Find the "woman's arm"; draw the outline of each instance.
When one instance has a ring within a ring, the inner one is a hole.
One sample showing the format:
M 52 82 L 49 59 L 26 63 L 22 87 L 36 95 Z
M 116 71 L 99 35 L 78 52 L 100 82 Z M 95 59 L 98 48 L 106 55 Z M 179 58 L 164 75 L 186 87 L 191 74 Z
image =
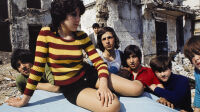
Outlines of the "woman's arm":
M 97 96 L 100 101 L 102 101 L 102 103 L 104 106 L 108 106 L 108 103 L 112 103 L 112 101 L 114 97 L 112 93 L 108 87 L 108 79 L 109 75 L 107 66 L 104 62 L 100 56 L 97 52 L 94 45 L 93 45 L 91 41 L 87 35 L 88 34 L 84 35 L 82 35 L 87 37 L 83 37 L 85 41 L 83 43 L 84 48 L 83 48 L 88 55 L 90 60 L 91 60 L 94 66 L 97 70 L 98 71 L 99 83 L 99 87 L 97 91 Z
M 100 82 L 99 83 L 99 87 L 97 91 L 97 95 L 98 99 L 102 102 L 102 105 L 108 107 L 108 104 L 112 104 L 112 100 L 114 99 L 114 95 L 113 94 L 108 87 L 108 82 L 107 78 L 103 77 L 102 76 L 99 80 Z
M 9 104 L 8 105 L 16 107 L 21 107 L 26 105 L 29 101 L 31 97 L 27 95 L 23 95 L 23 96 L 21 99 L 20 97 L 10 98 L 5 102 Z

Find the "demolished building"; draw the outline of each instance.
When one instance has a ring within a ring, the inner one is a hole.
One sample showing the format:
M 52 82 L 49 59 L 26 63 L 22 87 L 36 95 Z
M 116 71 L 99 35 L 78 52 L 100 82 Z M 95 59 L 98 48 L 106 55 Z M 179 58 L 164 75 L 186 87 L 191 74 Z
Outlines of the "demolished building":
M 1 57 L 0 55 L 1 60 L 6 60 L 3 58 L 9 57 L 10 52 L 17 48 L 30 49 L 33 53 L 35 49 L 35 42 L 38 34 L 42 26 L 44 26 L 50 23 L 51 22 L 51 18 L 49 13 L 49 9 L 51 1 L 52 0 L 1 0 L 0 3 L 0 12 L 1 10 L 0 17 L 0 31 L 1 29 L 0 36 L 0 45 Z
M 91 0 L 86 3 L 87 8 L 86 12 L 83 16 L 81 22 L 81 28 L 88 33 L 92 32 L 91 31 L 91 26 L 95 21 L 105 26 L 110 26 L 114 28 L 121 42 L 120 45 L 120 49 L 123 50 L 127 45 L 132 44 L 138 45 L 142 49 L 144 58 L 143 62 L 148 63 L 150 58 L 155 55 L 163 54 L 166 55 L 171 55 L 169 53 L 182 51 L 183 46 L 186 40 L 192 36 L 194 31 L 194 22 L 193 22 L 195 15 L 195 11 L 186 6 L 183 5 L 183 0 Z M 93 18 L 91 21 L 87 22 L 89 18 Z

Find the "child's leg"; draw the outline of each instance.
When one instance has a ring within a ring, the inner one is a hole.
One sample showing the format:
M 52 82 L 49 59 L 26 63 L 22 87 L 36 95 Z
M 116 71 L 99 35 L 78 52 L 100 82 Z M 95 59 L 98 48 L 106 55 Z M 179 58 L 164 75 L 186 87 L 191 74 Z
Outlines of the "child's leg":
M 86 88 L 82 90 L 78 95 L 76 102 L 77 105 L 81 107 L 85 108 L 92 111 L 99 112 L 118 112 L 120 109 L 120 104 L 117 97 L 115 95 L 113 102 L 112 100 L 112 104 L 109 104 L 108 107 L 103 106 L 101 101 L 98 100 L 97 95 L 97 90 L 95 89 L 90 88 Z
M 24 77 L 24 76 L 20 74 L 20 76 L 19 74 L 16 78 L 16 84 L 18 89 L 22 94 L 24 91 L 26 86 L 27 80 L 28 79 Z
M 113 90 L 121 95 L 126 96 L 138 96 L 142 94 L 143 92 L 143 85 L 140 81 L 136 80 L 133 81 L 126 79 L 114 74 L 110 74 L 109 81 L 109 87 L 112 91 Z M 96 86 L 98 89 L 99 83 L 99 81 L 98 80 Z

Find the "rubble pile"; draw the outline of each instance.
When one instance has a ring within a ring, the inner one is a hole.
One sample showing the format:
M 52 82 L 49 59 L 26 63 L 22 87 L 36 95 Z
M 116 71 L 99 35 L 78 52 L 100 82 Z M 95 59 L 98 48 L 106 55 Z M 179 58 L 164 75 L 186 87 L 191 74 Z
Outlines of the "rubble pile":
M 172 71 L 173 73 L 183 75 L 189 78 L 194 80 L 194 74 L 193 76 L 194 71 L 194 67 L 193 66 L 189 60 L 190 59 L 188 59 L 184 56 L 185 55 L 181 53 L 177 53 L 177 54 L 172 61 Z
M 6 99 L 10 97 L 19 96 L 21 95 L 19 91 L 17 89 L 15 82 L 15 78 L 18 73 L 19 75 L 19 73 L 12 69 L 10 65 L 11 64 L 3 64 L 5 65 L 0 65 L 0 105 L 3 104 Z

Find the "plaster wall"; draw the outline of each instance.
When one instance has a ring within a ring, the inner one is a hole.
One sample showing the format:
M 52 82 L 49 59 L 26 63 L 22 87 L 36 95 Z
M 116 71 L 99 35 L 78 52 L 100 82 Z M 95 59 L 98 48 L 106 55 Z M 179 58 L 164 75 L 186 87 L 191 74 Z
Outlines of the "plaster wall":
M 176 39 L 177 41 L 176 36 L 176 17 L 171 16 L 167 16 L 167 31 L 168 45 L 168 53 L 170 53 L 172 51 L 176 51 L 177 49 L 177 43 Z
M 192 29 L 191 24 L 192 24 L 191 19 L 187 18 L 185 18 L 183 23 L 184 35 L 184 43 L 192 36 L 191 33 L 191 27 Z
M 96 8 L 95 4 L 88 6 L 85 12 L 81 17 L 80 26 L 81 24 L 81 30 L 85 31 L 88 35 L 91 33 L 93 33 L 93 31 L 92 27 L 93 23 L 96 23 Z

